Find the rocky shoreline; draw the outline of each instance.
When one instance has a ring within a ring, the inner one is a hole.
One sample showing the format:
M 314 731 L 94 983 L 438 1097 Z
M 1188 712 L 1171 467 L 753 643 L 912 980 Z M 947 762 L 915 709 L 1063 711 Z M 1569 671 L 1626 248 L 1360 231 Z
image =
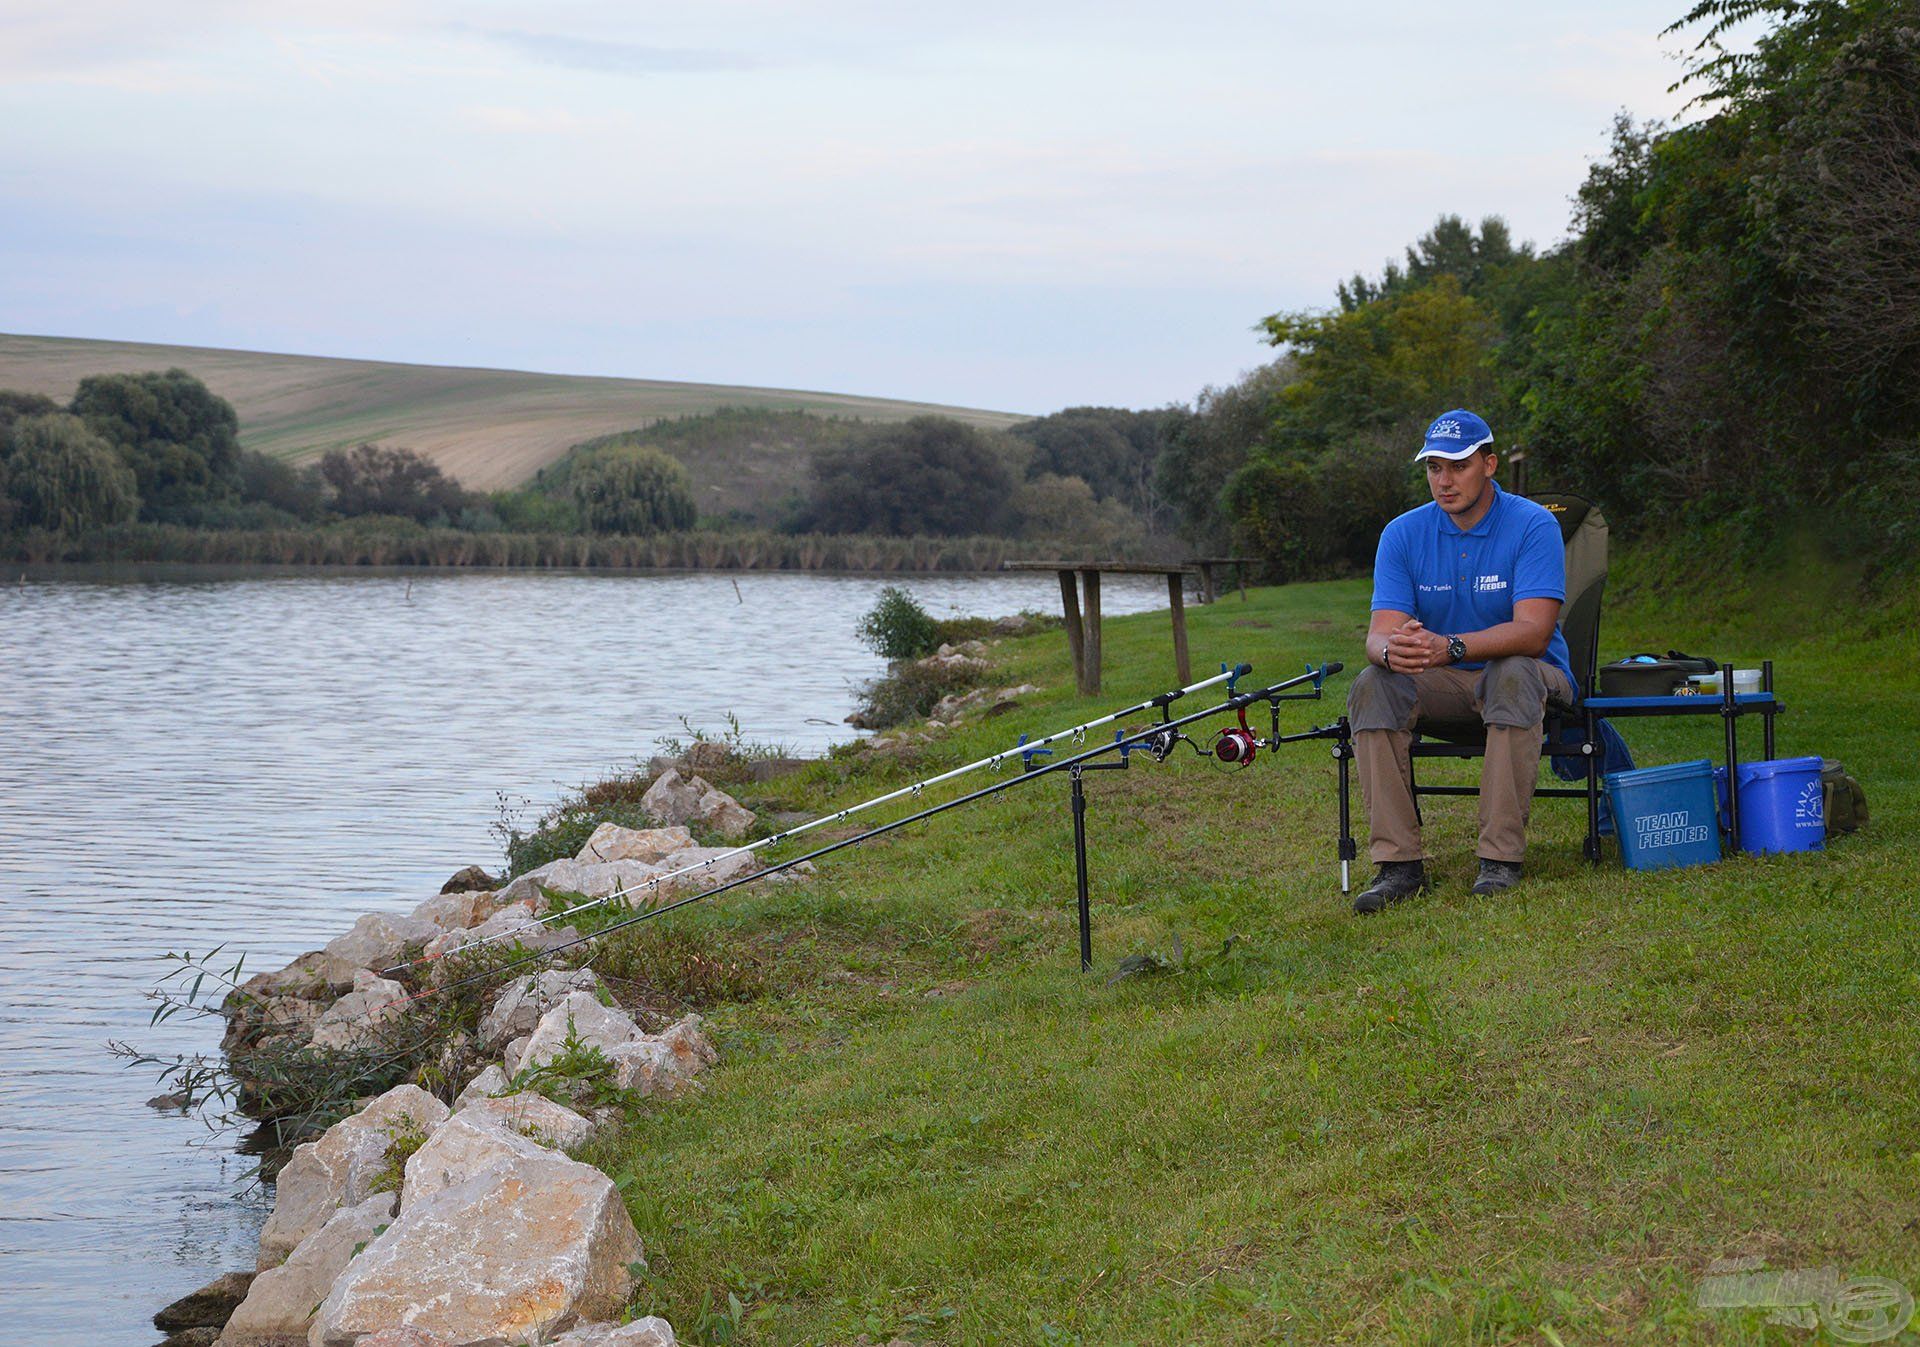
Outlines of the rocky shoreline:
M 650 1008 L 625 1009 L 591 968 L 550 967 L 517 976 L 483 996 L 475 1025 L 449 1035 L 432 1073 L 446 1098 L 409 1081 L 381 1091 L 293 1152 L 279 1173 L 255 1268 L 227 1274 L 155 1315 L 168 1347 L 498 1347 L 535 1342 L 556 1347 L 671 1347 L 674 1330 L 658 1316 L 619 1323 L 646 1258 L 614 1181 L 570 1155 L 619 1119 L 619 1102 L 681 1094 L 717 1056 L 701 1017 L 689 1014 L 664 1025 Z M 424 997 L 468 969 L 455 952 L 484 941 L 519 955 L 575 938 L 577 929 L 540 920 L 556 906 L 644 885 L 656 900 L 758 870 L 754 854 L 696 842 L 689 823 L 718 838 L 744 836 L 755 816 L 683 761 L 658 764 L 643 803 L 659 828 L 599 827 L 579 851 L 498 884 L 471 867 L 406 914 L 369 913 L 328 945 L 234 988 L 220 1006 L 227 1025 L 222 1045 L 244 1106 L 258 1117 L 274 1113 L 269 1076 L 381 1049 Z
M 351 1111 L 294 1149 L 279 1173 L 254 1268 L 226 1274 L 154 1315 L 170 1347 L 672 1347 L 675 1332 L 663 1317 L 626 1315 L 646 1255 L 613 1179 L 574 1154 L 618 1123 L 624 1105 L 692 1090 L 718 1055 L 702 1017 L 621 1000 L 593 968 L 555 963 L 488 988 L 459 1014 L 426 1024 L 440 1038 L 407 1080 L 351 1101 Z M 761 859 L 738 845 L 759 820 L 701 773 L 760 779 L 802 764 L 739 760 L 728 744 L 698 740 L 679 758 L 650 760 L 639 806 L 653 827 L 601 823 L 576 851 L 499 882 L 478 867 L 464 869 L 406 914 L 368 913 L 328 945 L 231 989 L 218 1008 L 226 1026 L 221 1045 L 242 1111 L 260 1120 L 285 1115 L 287 1084 L 359 1065 L 391 1048 L 437 994 L 462 989 L 490 966 L 577 939 L 580 928 L 559 922 L 583 901 L 639 893 L 651 904 L 759 872 Z M 925 729 L 869 739 L 864 750 L 883 755 L 934 736 L 964 716 L 1006 708 L 1029 685 L 948 696 Z M 981 641 L 942 647 L 926 664 L 987 670 Z M 812 870 L 805 863 L 768 878 L 787 881 Z

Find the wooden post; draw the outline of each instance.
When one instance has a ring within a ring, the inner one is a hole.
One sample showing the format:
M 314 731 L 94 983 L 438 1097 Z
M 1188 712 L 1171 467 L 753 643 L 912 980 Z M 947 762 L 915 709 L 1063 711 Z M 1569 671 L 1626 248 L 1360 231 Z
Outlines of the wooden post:
M 1212 563 L 1204 560 L 1198 562 L 1200 574 L 1200 603 L 1204 605 L 1214 603 L 1216 595 Z
M 1084 593 L 1083 643 L 1084 655 L 1084 672 L 1079 684 L 1082 695 L 1097 695 L 1101 689 L 1102 655 L 1100 572 L 1096 569 L 1086 569 L 1079 572 Z
M 1084 691 L 1085 679 L 1085 657 L 1082 620 L 1077 596 L 1074 571 L 1062 568 L 1058 573 L 1062 597 L 1066 632 L 1074 671 L 1076 687 Z
M 1178 685 L 1183 687 L 1191 682 L 1188 643 L 1184 611 L 1184 589 L 1183 576 L 1178 572 L 1169 571 L 1167 576 Z

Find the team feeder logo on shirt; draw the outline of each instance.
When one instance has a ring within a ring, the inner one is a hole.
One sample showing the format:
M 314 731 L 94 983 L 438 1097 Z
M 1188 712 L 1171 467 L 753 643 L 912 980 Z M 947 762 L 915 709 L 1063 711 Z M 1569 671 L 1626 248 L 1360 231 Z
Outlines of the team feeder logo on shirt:
M 1474 585 L 1474 593 L 1479 594 L 1498 592 L 1508 588 L 1508 580 L 1500 575 L 1481 575 L 1476 577 Z

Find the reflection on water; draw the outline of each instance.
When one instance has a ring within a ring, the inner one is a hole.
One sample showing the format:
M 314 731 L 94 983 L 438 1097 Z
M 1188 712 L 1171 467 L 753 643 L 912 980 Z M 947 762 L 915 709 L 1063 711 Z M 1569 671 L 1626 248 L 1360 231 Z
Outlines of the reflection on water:
M 234 1194 L 253 1162 L 194 1119 L 148 1110 L 152 1073 L 124 1069 L 103 1050 L 111 1037 L 163 1054 L 214 1050 L 217 1024 L 176 1020 L 152 1030 L 142 993 L 162 971 L 160 952 L 244 947 L 250 969 L 274 967 L 340 933 L 360 911 L 408 907 L 465 864 L 497 865 L 497 792 L 545 803 L 565 787 L 643 757 L 685 717 L 710 730 L 735 712 L 747 736 L 814 753 L 845 737 L 851 686 L 881 669 L 852 631 L 886 579 L 790 574 L 684 575 L 524 573 L 213 572 L 33 572 L 0 587 L 0 1057 L 0 1245 L 12 1340 L 147 1344 L 152 1310 L 226 1269 L 250 1266 L 266 1196 Z M 937 615 L 1051 609 L 1058 599 L 1052 575 L 896 578 Z M 1109 577 L 1103 603 L 1113 614 L 1164 605 L 1158 577 Z

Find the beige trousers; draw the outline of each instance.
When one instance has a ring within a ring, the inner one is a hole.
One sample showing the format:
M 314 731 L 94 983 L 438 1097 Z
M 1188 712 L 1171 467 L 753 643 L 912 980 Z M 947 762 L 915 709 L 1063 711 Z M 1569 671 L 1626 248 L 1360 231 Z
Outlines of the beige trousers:
M 1526 828 L 1542 750 L 1542 729 L 1548 699 L 1571 706 L 1575 696 L 1566 674 L 1542 660 L 1516 656 L 1490 660 L 1481 671 L 1444 667 L 1409 676 L 1370 665 L 1356 678 L 1349 692 L 1348 713 L 1354 734 L 1355 760 L 1370 823 L 1370 858 L 1375 862 L 1424 860 L 1419 819 L 1412 791 L 1410 751 L 1414 729 L 1424 720 L 1484 725 L 1486 750 L 1480 785 L 1478 857 L 1517 864 L 1524 860 Z

